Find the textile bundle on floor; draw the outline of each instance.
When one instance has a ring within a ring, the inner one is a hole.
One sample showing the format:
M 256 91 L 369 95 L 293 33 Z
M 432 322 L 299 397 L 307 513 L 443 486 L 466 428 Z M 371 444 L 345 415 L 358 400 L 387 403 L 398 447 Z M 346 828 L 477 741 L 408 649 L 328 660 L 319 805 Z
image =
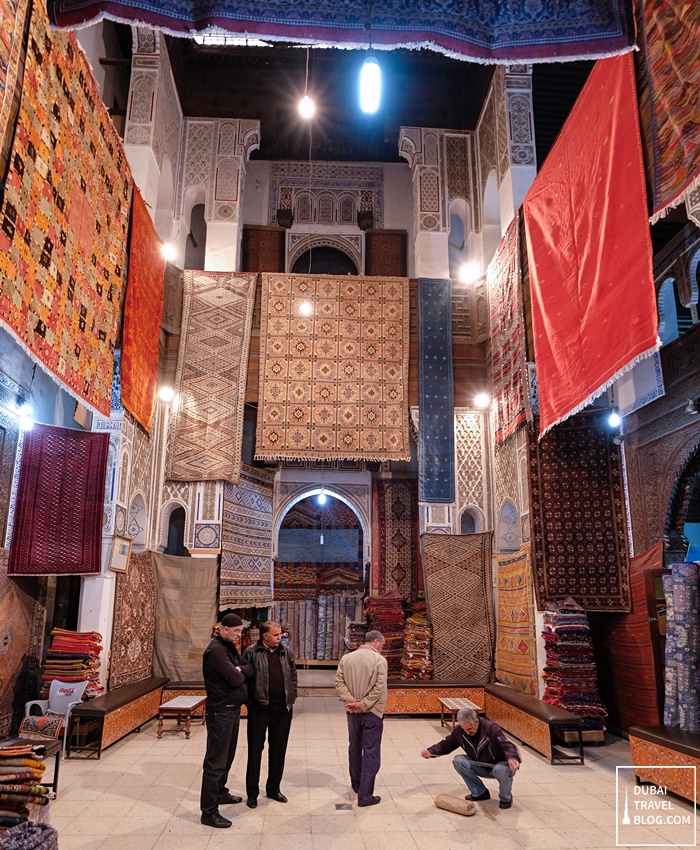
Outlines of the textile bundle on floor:
M 157 384 L 160 335 L 162 319 L 165 266 L 166 262 L 161 251 L 161 244 L 146 205 L 138 189 L 134 189 L 133 195 L 128 278 L 122 330 L 121 367 L 121 401 L 146 431 L 150 431 Z
M 532 576 L 529 545 L 525 545 L 513 555 L 498 555 L 497 593 L 496 660 L 495 667 L 497 680 L 517 691 L 539 696 L 539 692 Z
M 491 532 L 465 535 L 423 534 L 425 589 L 429 615 L 433 628 L 433 645 L 434 679 L 451 682 L 487 683 L 491 680 L 494 655 L 494 628 L 491 565 Z
M 179 395 L 170 444 L 168 479 L 184 481 L 224 480 L 235 484 L 239 481 L 247 366 L 257 275 L 222 272 L 186 271 L 184 275 L 182 321 L 176 388 Z
M 121 143 L 75 35 L 49 30 L 42 2 L 33 4 L 22 96 L 5 189 L 0 236 L 0 318 L 41 365 L 56 376 L 81 401 L 109 417 L 114 350 L 122 299 L 123 275 L 132 181 Z
M 588 610 L 629 612 L 630 603 L 628 549 L 620 450 L 612 442 L 604 411 L 579 415 L 555 427 L 538 443 L 533 434 L 529 440 L 533 571 L 537 606 L 541 611 L 553 600 L 571 597 Z
M 260 358 L 261 398 L 258 413 L 256 458 L 409 460 L 408 411 L 409 305 L 408 279 L 292 275 L 263 275 Z
M 0 6 L 0 173 L 4 174 L 6 163 L 5 151 L 12 133 L 13 118 L 17 108 L 16 93 L 22 58 L 22 46 L 29 4 L 28 0 L 5 0 Z
M 218 565 L 216 557 L 182 557 L 152 553 L 156 577 L 157 595 L 153 674 L 159 676 L 166 676 L 175 681 L 200 681 L 202 674 L 202 653 L 210 641 L 217 614 L 217 603 L 216 596 Z
M 25 826 L 28 817 L 42 810 L 36 809 L 32 813 L 32 807 L 39 807 L 47 805 L 49 801 L 49 790 L 42 782 L 45 766 L 44 762 L 38 753 L 45 754 L 45 746 L 24 743 L 19 745 L 8 745 L 0 748 L 0 829 L 11 827 L 21 824 Z M 0 850 L 4 850 L 6 846 L 30 850 L 35 846 L 31 834 L 25 834 L 27 843 L 18 840 L 18 834 L 10 828 L 7 832 L 0 831 Z M 5 838 L 10 835 L 10 840 L 6 845 Z
M 273 472 L 243 465 L 238 485 L 226 484 L 224 488 L 220 592 L 220 608 L 265 605 L 272 601 L 272 524 Z
M 401 675 L 403 679 L 410 680 L 415 679 L 428 680 L 432 678 L 433 667 L 431 646 L 432 642 L 432 628 L 428 622 L 424 612 L 415 612 L 406 619 L 403 648 L 403 656 L 401 660 Z
M 100 682 L 99 672 L 101 664 L 100 655 L 103 649 L 101 635 L 97 632 L 83 632 L 54 628 L 51 633 L 51 645 L 46 655 L 42 677 L 43 682 L 42 699 L 48 699 L 51 684 L 54 679 L 69 682 L 89 681 L 85 692 L 86 697 L 94 697 L 103 693 L 104 689 Z
M 157 594 L 151 551 L 131 553 L 127 573 L 116 575 L 116 582 L 113 629 L 110 656 L 109 685 L 112 689 L 148 678 L 152 670 Z
M 698 669 L 700 658 L 700 604 L 699 567 L 697 563 L 671 564 L 671 575 L 662 576 L 667 603 L 666 680 L 664 719 L 665 725 L 676 725 L 686 732 L 700 732 L 700 673 Z
M 102 519 L 109 438 L 107 434 L 100 434 L 36 424 L 25 436 L 22 457 L 8 573 L 12 575 L 61 575 L 99 573 L 101 569 Z
M 452 336 L 452 280 L 419 278 L 418 283 L 419 366 L 419 479 L 420 501 L 431 503 L 450 503 L 454 501 L 455 476 L 454 463 L 454 390 Z
M 420 552 L 418 512 L 418 489 L 416 479 L 373 479 L 373 549 L 372 580 L 373 588 L 381 593 L 396 590 L 402 598 L 410 602 L 417 598 L 417 575 L 420 568 Z
M 0 837 L 0 850 L 58 850 L 58 833 L 56 829 L 47 823 L 35 822 L 26 822 L 12 827 Z
M 598 61 L 554 145 L 523 201 L 527 237 L 534 339 L 542 433 L 589 404 L 637 360 L 649 356 L 658 347 L 657 316 L 646 198 L 632 55 Z

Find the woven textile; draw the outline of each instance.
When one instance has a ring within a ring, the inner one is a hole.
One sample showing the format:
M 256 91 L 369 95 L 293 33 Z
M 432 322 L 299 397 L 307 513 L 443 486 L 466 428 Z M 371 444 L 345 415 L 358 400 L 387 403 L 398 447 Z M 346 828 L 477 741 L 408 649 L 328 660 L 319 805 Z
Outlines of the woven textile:
M 273 473 L 243 465 L 238 485 L 225 484 L 224 491 L 220 591 L 220 607 L 263 605 L 272 601 L 272 525 Z
M 534 341 L 542 432 L 586 406 L 637 360 L 650 355 L 658 346 L 657 315 L 645 184 L 632 56 L 626 56 L 598 61 L 546 160 L 523 201 L 527 238 Z
M 22 455 L 9 567 L 9 575 L 58 575 L 99 573 L 101 568 L 102 519 L 109 435 L 100 434 L 36 424 L 25 436 Z
M 161 253 L 161 244 L 145 203 L 139 191 L 135 188 L 133 195 L 128 280 L 122 329 L 121 370 L 121 401 L 146 431 L 150 431 L 157 383 L 160 335 L 163 307 L 164 278 L 166 262 Z
M 536 638 L 532 578 L 530 560 L 530 546 L 526 545 L 513 555 L 499 555 L 497 580 L 496 669 L 496 679 L 517 691 L 539 696 Z
M 419 498 L 421 502 L 436 503 L 452 503 L 455 497 L 454 440 L 454 390 L 452 336 L 452 280 L 420 278 L 418 282 L 419 374 Z
M 152 669 L 157 595 L 154 570 L 150 551 L 131 554 L 127 574 L 117 574 L 114 610 L 114 621 L 110 656 L 109 687 L 113 689 L 148 678 Z
M 185 271 L 183 286 L 182 330 L 176 383 L 179 400 L 172 433 L 168 479 L 187 481 L 222 480 L 237 484 L 240 473 L 244 407 L 248 357 L 257 276 L 228 273 Z
M 395 589 L 404 600 L 413 601 L 417 594 L 417 574 L 420 567 L 420 554 L 417 481 L 413 479 L 373 479 L 373 559 L 372 580 L 373 588 L 382 594 Z
M 538 442 L 534 436 L 529 440 L 533 567 L 537 607 L 543 611 L 551 601 L 571 597 L 586 610 L 629 612 L 630 605 L 628 548 L 620 451 L 612 442 L 604 413 L 580 415 L 557 426 Z
M 216 592 L 218 567 L 217 558 L 204 557 L 192 558 L 152 553 L 157 590 L 153 664 L 153 675 L 166 676 L 175 681 L 202 681 L 202 653 L 209 643 L 217 614 Z
M 74 35 L 49 30 L 41 2 L 33 4 L 22 96 L 5 191 L 0 232 L 0 317 L 39 363 L 58 378 L 81 401 L 108 417 L 116 334 L 120 314 L 132 180 L 119 138 L 101 99 L 87 61 Z
M 433 645 L 434 679 L 450 682 L 462 681 L 481 684 L 491 681 L 494 652 L 494 625 L 491 568 L 491 532 L 469 535 L 423 534 L 425 589 L 429 615 L 433 626 Z
M 526 370 L 524 324 L 521 296 L 521 274 L 519 237 L 520 220 L 517 214 L 505 234 L 487 270 L 491 317 L 494 435 L 496 442 L 501 443 L 521 425 L 526 421 L 526 399 L 525 382 Z
M 415 47 L 428 46 L 451 55 L 498 62 L 592 57 L 626 50 L 628 38 L 624 4 L 618 0 L 585 0 L 564 4 L 551 0 L 494 7 L 472 0 L 455 5 L 439 0 L 424 0 L 419 4 L 407 4 L 398 0 L 387 0 L 373 7 L 371 19 L 372 39 L 375 44 Z M 338 6 L 330 6 L 323 0 L 277 0 L 273 3 L 240 3 L 211 0 L 195 3 L 189 0 L 48 0 L 52 21 L 60 26 L 75 26 L 104 15 L 128 22 L 144 23 L 182 35 L 211 27 L 289 41 L 335 42 L 345 46 L 367 47 L 367 7 L 364 0 L 349 0 Z
M 262 386 L 258 417 L 256 449 L 257 458 L 361 459 L 385 461 L 410 459 L 408 428 L 409 305 L 407 278 L 319 277 L 296 275 L 263 275 L 262 294 L 260 373 Z M 309 316 L 301 315 L 305 305 L 312 307 Z
M 672 620 L 670 624 L 667 613 L 667 631 L 672 628 L 672 636 L 667 634 L 666 654 L 667 658 L 667 686 L 664 722 L 674 723 L 687 732 L 700 732 L 700 673 L 697 668 L 700 657 L 700 589 L 697 563 L 671 564 L 672 594 Z M 668 664 L 671 651 L 673 655 L 672 664 Z M 665 591 L 668 584 L 664 581 Z
M 667 629 L 665 651 L 665 691 L 663 724 L 673 726 L 678 726 L 678 683 L 676 659 L 676 636 L 674 602 L 673 585 L 673 575 L 665 574 L 662 578 L 666 607 L 666 625 Z
M 13 129 L 12 122 L 13 114 L 16 110 L 15 98 L 22 58 L 22 44 L 29 4 L 28 0 L 4 0 L 0 7 L 0 173 L 4 173 L 6 163 L 4 153 Z

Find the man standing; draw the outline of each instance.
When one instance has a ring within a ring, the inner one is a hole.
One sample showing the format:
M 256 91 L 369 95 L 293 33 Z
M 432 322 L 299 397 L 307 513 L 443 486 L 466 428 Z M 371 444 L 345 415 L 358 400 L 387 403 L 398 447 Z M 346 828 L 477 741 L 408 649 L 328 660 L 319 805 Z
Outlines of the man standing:
M 356 650 L 341 657 L 336 674 L 335 687 L 346 708 L 349 734 L 349 767 L 352 789 L 358 796 L 358 807 L 377 805 L 382 797 L 373 795 L 375 779 L 380 767 L 383 718 L 388 696 L 387 683 L 387 661 L 381 655 L 385 637 L 378 631 L 370 629 L 365 636 L 364 643 Z
M 241 706 L 248 698 L 247 680 L 253 675 L 253 668 L 243 661 L 236 646 L 240 641 L 242 630 L 242 619 L 234 613 L 228 613 L 222 619 L 218 634 L 212 640 L 203 655 L 203 674 L 207 697 L 206 710 L 207 745 L 204 761 L 200 803 L 202 823 L 215 828 L 229 828 L 233 822 L 219 814 L 219 804 L 241 803 L 242 798 L 230 794 L 226 785 L 230 769 L 236 752 Z
M 280 624 L 272 620 L 261 624 L 259 642 L 245 650 L 244 659 L 253 668 L 254 674 L 248 711 L 247 727 L 248 757 L 246 776 L 247 806 L 254 809 L 257 805 L 262 754 L 267 734 L 269 751 L 266 796 L 281 803 L 287 803 L 287 797 L 281 793 L 280 788 L 293 712 L 292 708 L 297 696 L 297 672 L 291 650 L 281 645 L 282 631 Z
M 456 724 L 451 734 L 438 743 L 422 751 L 421 756 L 427 759 L 447 754 L 461 747 L 464 753 L 454 757 L 453 764 L 456 770 L 466 783 L 471 793 L 465 797 L 466 800 L 481 801 L 490 799 L 490 794 L 482 781 L 482 777 L 493 777 L 499 782 L 499 808 L 508 809 L 512 804 L 512 796 L 511 789 L 515 772 L 519 769 L 521 760 L 517 749 L 513 743 L 508 740 L 500 726 L 494 722 L 479 716 L 473 709 L 463 708 L 458 711 Z

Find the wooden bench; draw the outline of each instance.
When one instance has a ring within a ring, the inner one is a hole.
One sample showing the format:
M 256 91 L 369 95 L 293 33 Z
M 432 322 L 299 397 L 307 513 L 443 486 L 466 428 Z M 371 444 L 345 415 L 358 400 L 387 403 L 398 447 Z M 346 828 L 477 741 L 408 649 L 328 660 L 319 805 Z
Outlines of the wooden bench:
M 584 764 L 584 758 L 581 720 L 579 716 L 561 708 L 544 702 L 533 696 L 518 692 L 504 685 L 496 684 L 485 685 L 484 711 L 487 717 L 492 720 L 521 741 L 549 758 L 551 764 Z M 554 742 L 554 731 L 561 728 L 578 733 L 578 755 L 567 754 L 556 748 Z
M 467 698 L 481 708 L 484 704 L 484 684 L 457 682 L 444 682 L 433 680 L 390 680 L 388 684 L 388 700 L 385 715 L 412 714 L 441 714 L 440 698 Z
M 115 689 L 99 697 L 90 700 L 75 708 L 71 715 L 71 728 L 68 738 L 67 758 L 78 752 L 87 753 L 84 758 L 95 756 L 99 759 L 103 750 L 132 731 L 139 730 L 142 724 L 157 716 L 159 706 L 163 703 L 162 695 L 164 686 L 169 680 L 165 678 L 152 676 L 147 679 Z M 72 742 L 73 737 L 78 743 Z
M 169 700 L 182 696 L 186 696 L 190 697 L 197 696 L 206 697 L 206 690 L 203 681 L 169 681 L 164 688 L 163 698 Z M 192 717 L 204 717 L 205 709 L 205 705 L 192 712 Z M 247 717 L 247 709 L 245 705 L 241 705 L 241 717 Z
M 676 727 L 661 725 L 629 727 L 628 732 L 633 765 L 637 782 L 647 782 L 666 787 L 669 791 L 693 802 L 700 797 L 700 734 L 684 731 Z M 684 766 L 697 768 L 695 771 L 677 769 Z M 673 769 L 664 769 L 665 765 Z M 693 772 L 697 778 L 693 781 Z

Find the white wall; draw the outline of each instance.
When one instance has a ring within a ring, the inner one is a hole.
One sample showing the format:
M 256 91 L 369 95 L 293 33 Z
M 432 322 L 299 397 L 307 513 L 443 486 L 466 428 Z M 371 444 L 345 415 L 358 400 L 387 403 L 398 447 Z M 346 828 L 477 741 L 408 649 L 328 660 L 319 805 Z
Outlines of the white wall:
M 268 225 L 269 178 L 270 168 L 269 162 L 263 161 L 248 161 L 246 168 L 246 175 L 242 203 L 241 220 L 242 224 L 255 225 Z

